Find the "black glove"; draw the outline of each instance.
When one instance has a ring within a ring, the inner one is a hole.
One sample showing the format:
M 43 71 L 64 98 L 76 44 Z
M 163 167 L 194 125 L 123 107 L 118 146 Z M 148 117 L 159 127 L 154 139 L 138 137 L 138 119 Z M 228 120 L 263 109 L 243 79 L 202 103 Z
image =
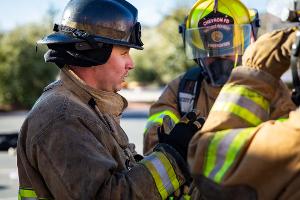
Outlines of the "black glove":
M 164 143 L 169 145 L 173 147 L 182 157 L 186 162 L 187 158 L 187 154 L 188 146 L 189 142 L 193 136 L 197 131 L 201 129 L 205 121 L 204 118 L 201 117 L 197 119 L 195 112 L 189 112 L 183 117 L 181 121 L 174 126 L 171 130 L 169 134 L 167 133 L 169 132 L 164 130 L 169 128 L 165 128 L 164 124 L 169 124 L 170 118 L 166 115 L 163 120 L 163 124 L 162 126 L 158 128 L 158 135 L 159 143 Z

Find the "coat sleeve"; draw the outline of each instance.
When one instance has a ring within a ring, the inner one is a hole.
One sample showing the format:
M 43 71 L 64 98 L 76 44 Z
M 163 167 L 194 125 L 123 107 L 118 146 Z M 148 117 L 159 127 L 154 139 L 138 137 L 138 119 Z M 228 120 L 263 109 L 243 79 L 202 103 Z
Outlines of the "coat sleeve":
M 70 119 L 56 120 L 39 138 L 35 138 L 33 142 L 34 144 L 30 150 L 32 162 L 38 169 L 46 183 L 54 199 L 112 199 L 116 200 L 121 199 L 164 199 L 169 193 L 174 191 L 184 182 L 184 178 L 181 174 L 179 168 L 174 160 L 170 155 L 160 152 L 156 152 L 147 157 L 146 164 L 138 163 L 129 170 L 120 165 L 119 158 L 107 141 L 102 141 L 101 135 L 110 134 L 99 126 L 100 136 L 94 135 L 94 129 L 90 126 L 98 126 L 95 124 L 90 124 L 78 117 L 71 117 Z M 175 183 L 170 185 L 163 183 Z
M 295 109 L 295 105 L 290 102 L 290 97 L 280 82 L 267 73 L 260 70 L 243 67 L 239 67 L 233 70 L 231 78 L 221 91 L 214 105 L 202 130 L 195 135 L 191 141 L 189 147 L 189 162 L 194 179 L 198 181 L 198 187 L 203 194 L 206 191 L 201 183 L 210 181 L 213 188 L 226 191 L 239 191 L 232 188 L 235 186 L 249 186 L 250 190 L 246 190 L 243 199 L 251 199 L 253 188 L 259 200 L 260 199 L 278 199 L 278 197 L 289 197 L 284 199 L 292 199 L 297 195 L 296 184 L 299 183 L 299 163 L 300 141 L 299 133 L 300 127 L 298 122 L 300 118 L 299 110 L 291 112 L 288 120 L 269 120 L 276 117 L 287 116 L 289 112 Z M 216 199 L 220 197 L 216 196 L 219 192 L 209 192 L 205 194 Z M 234 192 L 228 195 L 233 199 Z M 286 95 L 280 97 L 280 94 Z
M 295 109 L 296 107 L 291 99 L 290 91 L 288 89 L 282 82 L 277 80 L 272 76 L 266 72 L 260 70 L 247 67 L 237 67 L 232 72 L 230 80 L 224 85 L 211 110 L 204 126 L 202 132 L 223 130 L 233 128 L 241 128 L 245 127 L 256 126 L 268 120 L 287 116 L 289 112 Z
M 247 186 L 256 192 L 257 199 L 295 199 L 299 198 L 299 191 L 298 186 L 300 182 L 300 127 L 299 123 L 300 117 L 300 111 L 297 110 L 290 113 L 289 118 L 285 121 L 268 121 L 256 127 L 230 129 L 214 132 L 207 132 L 191 143 L 198 144 L 192 149 L 189 162 L 194 178 L 200 180 L 199 183 L 207 179 L 216 184 L 215 187 L 220 187 L 225 190 L 229 187 L 240 186 Z M 214 194 L 207 194 L 203 186 L 198 188 L 209 196 Z M 218 199 L 216 195 L 213 199 Z M 250 195 L 250 193 L 244 195 Z
M 150 153 L 158 142 L 157 129 L 158 127 L 162 125 L 162 121 L 164 116 L 166 115 L 170 116 L 171 119 L 174 124 L 178 123 L 180 119 L 180 115 L 178 111 L 177 100 L 177 95 L 178 87 L 180 80 L 183 77 L 179 77 L 168 84 L 159 98 L 150 108 L 149 112 L 149 116 L 147 120 L 147 123 L 145 128 L 144 135 L 143 153 L 146 154 Z

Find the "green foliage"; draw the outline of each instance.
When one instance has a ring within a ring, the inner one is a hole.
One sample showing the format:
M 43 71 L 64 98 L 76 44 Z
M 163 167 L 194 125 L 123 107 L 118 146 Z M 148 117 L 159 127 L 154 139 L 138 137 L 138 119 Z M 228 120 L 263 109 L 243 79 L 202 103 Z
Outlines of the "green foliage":
M 186 58 L 184 50 L 181 36 L 178 32 L 178 26 L 183 20 L 187 12 L 187 8 L 182 7 L 173 11 L 170 15 L 165 17 L 161 23 L 158 26 L 150 28 L 146 28 L 142 30 L 142 39 L 144 42 L 144 51 L 134 51 L 132 55 L 135 62 L 136 67 L 131 74 L 131 79 L 145 84 L 154 84 L 163 85 L 170 81 L 183 72 L 187 69 L 194 65 L 194 62 Z
M 44 36 L 49 31 L 42 25 L 27 25 L 25 26 L 19 27 L 10 32 L 6 33 L 3 37 L 0 37 L 0 91 L 1 89 L 0 98 L 0 104 L 8 104 L 18 108 L 27 108 L 31 107 L 42 91 L 43 87 L 50 82 L 54 80 L 58 70 L 53 66 L 44 63 L 43 56 L 45 50 L 40 47 L 36 53 L 36 41 Z
M 57 12 L 54 7 L 50 7 L 48 14 L 43 20 L 43 24 L 29 24 L 15 29 L 10 32 L 0 32 L 0 105 L 6 104 L 13 105 L 17 107 L 30 108 L 41 93 L 44 86 L 55 79 L 58 69 L 52 64 L 45 64 L 43 58 L 46 48 L 40 45 L 37 52 L 35 51 L 36 41 L 48 34 L 53 23 L 53 19 Z M 132 55 L 135 62 L 135 69 L 130 74 L 130 80 L 139 82 L 140 84 L 155 85 L 161 86 L 167 83 L 191 67 L 195 65 L 194 61 L 187 58 L 184 51 L 183 44 L 181 36 L 178 32 L 178 25 L 182 23 L 190 7 L 193 2 L 191 0 L 183 1 L 176 0 L 178 4 L 174 10 L 170 12 L 170 15 L 165 16 L 161 22 L 155 27 L 143 27 L 142 34 L 142 39 L 145 45 L 143 51 L 132 50 Z M 269 30 L 271 25 L 278 24 L 278 22 L 269 23 L 270 17 L 266 15 L 261 15 L 261 25 L 260 34 Z

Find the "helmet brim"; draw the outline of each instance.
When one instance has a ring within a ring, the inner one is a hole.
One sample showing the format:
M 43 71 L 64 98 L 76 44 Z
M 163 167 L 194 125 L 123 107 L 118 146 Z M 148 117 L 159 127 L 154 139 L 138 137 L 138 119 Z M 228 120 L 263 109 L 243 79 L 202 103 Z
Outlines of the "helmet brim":
M 58 32 L 56 32 L 44 37 L 44 38 L 36 42 L 39 44 L 44 44 L 48 45 L 49 44 L 58 44 L 75 43 L 82 42 L 83 40 L 81 39 L 69 36 L 69 35 Z

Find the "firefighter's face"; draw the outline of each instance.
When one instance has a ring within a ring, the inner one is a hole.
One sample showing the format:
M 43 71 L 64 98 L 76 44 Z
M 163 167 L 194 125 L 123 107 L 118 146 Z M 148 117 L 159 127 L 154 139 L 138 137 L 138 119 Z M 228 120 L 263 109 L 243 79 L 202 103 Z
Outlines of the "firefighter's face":
M 228 79 L 230 75 L 232 70 L 236 64 L 240 64 L 239 63 L 235 63 L 235 56 L 226 56 L 222 57 L 216 57 L 208 58 L 204 59 L 204 68 L 208 75 L 211 83 L 214 86 L 223 86 L 226 82 Z M 238 57 L 237 62 L 239 62 L 240 58 L 241 57 Z
M 134 65 L 131 57 L 129 53 L 130 49 L 131 48 L 119 46 L 114 46 L 110 57 L 106 63 L 102 65 L 96 66 L 94 68 L 95 78 L 96 82 L 95 87 L 100 90 L 107 91 L 116 92 L 120 90 L 125 81 L 125 79 L 128 75 L 129 71 L 130 70 L 134 68 Z

